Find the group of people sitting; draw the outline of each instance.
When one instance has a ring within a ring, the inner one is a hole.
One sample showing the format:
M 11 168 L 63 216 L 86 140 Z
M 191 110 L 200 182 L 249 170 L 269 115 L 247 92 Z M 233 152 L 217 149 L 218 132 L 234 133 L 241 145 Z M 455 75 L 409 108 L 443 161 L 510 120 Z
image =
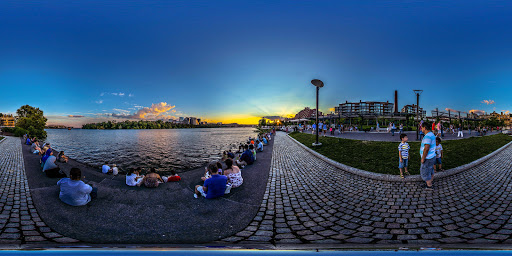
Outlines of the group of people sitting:
M 230 193 L 231 189 L 239 187 L 243 184 L 243 179 L 241 169 L 248 165 L 253 164 L 256 159 L 256 154 L 263 151 L 263 146 L 268 144 L 268 142 L 271 138 L 270 134 L 264 134 L 255 139 L 250 137 L 246 144 L 241 144 L 237 153 L 240 154 L 235 161 L 235 155 L 231 150 L 223 152 L 222 160 L 226 167 L 224 168 L 221 162 L 212 163 L 205 168 L 205 172 L 201 179 L 204 183 L 203 185 L 196 185 L 195 190 L 194 197 L 197 198 L 201 196 L 207 199 L 211 199 L 223 196 L 224 195 Z
M 41 167 L 46 176 L 52 178 L 61 178 L 57 183 L 60 189 L 59 196 L 60 200 L 65 203 L 72 206 L 80 206 L 85 205 L 97 196 L 97 188 L 95 188 L 90 184 L 86 184 L 82 179 L 82 174 L 80 168 L 71 168 L 69 179 L 67 176 L 59 167 L 56 162 L 67 163 L 69 158 L 61 150 L 55 157 L 54 153 L 55 151 L 49 142 L 44 143 L 41 147 L 36 137 L 32 138 L 26 134 L 24 136 L 25 144 L 30 146 L 30 153 L 41 155 L 40 162 Z
M 239 155 L 235 161 L 235 154 L 230 150 L 224 152 L 222 160 L 226 167 L 225 169 L 220 161 L 205 168 L 204 176 L 201 178 L 204 184 L 195 186 L 194 198 L 202 196 L 208 199 L 216 198 L 230 192 L 232 188 L 240 187 L 243 183 L 241 168 L 253 164 L 256 159 L 256 152 L 262 152 L 264 147 L 271 139 L 270 133 L 264 135 L 260 135 L 257 139 L 249 138 L 246 144 L 239 148 Z M 31 138 L 25 134 L 24 139 L 26 144 L 31 146 L 30 149 L 31 153 L 41 155 L 40 163 L 43 171 L 47 177 L 54 178 L 62 178 L 56 183 L 60 188 L 59 198 L 65 203 L 72 206 L 80 206 L 88 204 L 92 199 L 97 197 L 97 189 L 90 183 L 84 183 L 80 168 L 71 168 L 69 178 L 60 168 L 56 162 L 67 163 L 69 158 L 61 150 L 56 157 L 49 141 L 41 146 L 36 138 Z M 149 172 L 145 175 L 141 175 L 142 168 L 131 168 L 126 174 L 126 185 L 131 186 L 144 186 L 148 188 L 156 188 L 162 183 L 180 181 L 181 177 L 172 170 L 170 176 L 161 176 L 156 172 L 155 168 L 151 168 Z M 119 175 L 119 169 L 115 164 L 111 167 L 107 161 L 101 168 L 104 174 Z
M 181 177 L 173 170 L 171 170 L 171 175 L 167 177 L 165 176 L 161 176 L 157 173 L 155 168 L 151 168 L 149 172 L 145 175 L 141 175 L 142 169 L 140 168 L 132 168 L 127 171 L 126 177 L 126 185 L 133 187 L 136 186 L 141 187 L 139 186 L 143 185 L 148 188 L 155 188 L 159 186 L 159 184 L 169 182 L 176 182 L 181 180 Z

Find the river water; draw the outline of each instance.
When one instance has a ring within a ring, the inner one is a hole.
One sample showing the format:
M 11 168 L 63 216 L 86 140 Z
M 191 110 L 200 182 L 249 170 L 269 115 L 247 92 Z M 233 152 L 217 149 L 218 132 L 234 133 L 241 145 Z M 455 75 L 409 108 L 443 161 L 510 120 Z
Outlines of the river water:
M 245 142 L 250 137 L 256 137 L 255 128 L 198 128 L 196 129 L 172 129 L 150 130 L 92 130 L 74 129 L 70 130 L 60 129 L 46 129 L 48 136 L 46 140 L 52 144 L 52 148 L 65 151 L 65 154 L 74 159 L 93 166 L 100 167 L 106 160 L 111 164 L 117 164 L 122 171 L 128 168 L 139 167 L 147 168 L 154 167 L 160 172 L 166 172 L 172 170 L 182 172 L 202 166 L 213 160 L 219 159 L 224 150 L 233 149 L 237 150 L 240 142 Z

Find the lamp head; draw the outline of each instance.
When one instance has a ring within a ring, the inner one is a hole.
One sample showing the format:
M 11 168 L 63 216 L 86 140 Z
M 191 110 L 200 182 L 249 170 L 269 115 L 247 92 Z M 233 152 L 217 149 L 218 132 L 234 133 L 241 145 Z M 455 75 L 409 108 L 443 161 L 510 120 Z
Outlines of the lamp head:
M 321 80 L 317 79 L 314 79 L 310 82 L 315 86 L 321 88 L 325 85 L 324 84 Z
M 422 90 L 413 90 L 415 94 L 419 94 L 419 95 L 424 91 Z

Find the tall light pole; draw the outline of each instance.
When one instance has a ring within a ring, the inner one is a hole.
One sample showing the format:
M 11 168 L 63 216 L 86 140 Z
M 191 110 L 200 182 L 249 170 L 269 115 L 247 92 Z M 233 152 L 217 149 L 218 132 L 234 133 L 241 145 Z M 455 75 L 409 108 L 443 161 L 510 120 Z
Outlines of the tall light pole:
M 416 115 L 417 119 L 419 118 L 419 98 L 420 94 L 424 91 L 422 90 L 414 90 L 412 91 L 416 94 L 417 100 Z M 419 140 L 419 131 L 420 127 L 418 126 L 417 127 L 417 132 L 416 130 L 417 140 Z M 418 123 L 418 119 L 417 121 L 417 125 Z
M 324 86 L 324 84 L 321 80 L 317 79 L 313 79 L 311 82 L 316 88 L 316 142 L 311 145 L 316 146 L 318 146 L 323 145 L 318 141 L 319 137 L 319 125 L 318 121 L 319 111 L 319 89 Z

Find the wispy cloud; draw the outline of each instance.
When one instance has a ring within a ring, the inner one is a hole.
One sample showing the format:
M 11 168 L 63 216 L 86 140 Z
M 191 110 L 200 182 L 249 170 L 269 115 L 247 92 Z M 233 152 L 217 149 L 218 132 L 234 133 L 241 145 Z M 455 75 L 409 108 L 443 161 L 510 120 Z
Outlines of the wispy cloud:
M 484 100 L 482 101 L 480 102 L 482 103 L 486 103 L 484 104 L 490 105 L 495 104 L 495 101 L 493 100 Z
M 459 112 L 458 111 L 450 108 L 445 108 L 445 111 L 455 112 Z
M 94 103 L 101 104 L 103 103 L 103 100 L 99 100 Z
M 504 115 L 505 114 L 506 116 L 506 114 L 510 114 L 510 111 L 508 110 L 502 110 L 501 113 L 502 111 Z
M 103 91 L 100 95 L 100 96 L 104 96 L 105 94 Z
M 134 95 L 130 93 L 128 96 L 129 97 L 133 97 Z

